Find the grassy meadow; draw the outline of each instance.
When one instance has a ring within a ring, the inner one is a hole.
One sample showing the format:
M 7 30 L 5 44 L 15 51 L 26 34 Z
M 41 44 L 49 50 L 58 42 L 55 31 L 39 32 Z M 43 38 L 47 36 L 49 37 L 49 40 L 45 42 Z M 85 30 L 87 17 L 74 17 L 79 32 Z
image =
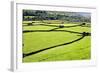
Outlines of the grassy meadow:
M 64 27 L 63 28 L 59 28 L 59 25 L 62 24 L 61 21 L 57 20 L 45 20 L 43 21 L 23 21 L 23 46 L 22 50 L 24 55 L 25 55 L 27 56 L 23 57 L 22 61 L 25 63 L 30 62 L 44 62 L 55 61 L 59 61 L 76 60 L 87 60 L 91 59 L 91 36 L 86 36 L 83 38 L 75 42 L 68 44 L 60 46 L 54 47 L 51 46 L 53 46 L 61 44 L 70 42 L 79 38 L 82 37 L 82 33 L 85 32 L 91 33 L 91 30 L 90 25 L 88 28 L 87 25 L 81 26 L 80 27 L 81 22 L 75 23 L 68 23 L 66 20 L 63 24 Z M 32 55 L 32 51 L 33 52 L 39 51 L 40 49 L 40 52 L 38 52 L 34 54 L 34 52 Z M 74 27 L 64 28 L 68 26 L 76 26 Z M 44 50 L 41 50 L 49 47 L 52 47 L 48 49 Z M 51 30 L 54 29 L 54 31 L 49 31 L 47 30 Z M 30 23 L 32 25 L 27 25 Z M 87 23 L 85 24 L 89 24 L 91 23 Z M 49 26 L 47 25 L 52 25 L 50 26 Z M 51 26 L 53 25 L 55 26 Z M 77 26 L 78 24 L 79 26 Z M 43 29 L 43 33 L 42 31 Z M 25 31 L 27 32 L 24 32 Z

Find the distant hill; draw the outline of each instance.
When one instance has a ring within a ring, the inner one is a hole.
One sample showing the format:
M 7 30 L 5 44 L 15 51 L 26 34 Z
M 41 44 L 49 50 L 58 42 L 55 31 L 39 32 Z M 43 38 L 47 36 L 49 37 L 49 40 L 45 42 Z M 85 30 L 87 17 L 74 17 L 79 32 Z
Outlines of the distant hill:
M 90 13 L 82 12 L 68 12 L 62 11 L 64 12 L 60 11 L 47 11 L 33 10 L 23 10 L 23 20 L 65 20 L 71 22 L 91 22 L 91 14 Z M 31 17 L 24 17 L 26 16 L 33 16 Z

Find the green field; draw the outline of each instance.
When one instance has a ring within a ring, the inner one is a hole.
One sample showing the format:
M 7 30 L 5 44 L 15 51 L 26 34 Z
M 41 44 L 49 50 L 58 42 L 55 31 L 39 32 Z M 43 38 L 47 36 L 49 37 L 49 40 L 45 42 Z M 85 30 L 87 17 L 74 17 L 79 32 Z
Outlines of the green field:
M 54 22 L 55 21 L 44 21 L 44 23 L 39 21 L 36 21 L 31 25 L 30 26 L 27 24 L 33 22 L 31 21 L 23 21 L 23 50 L 22 48 L 23 52 L 23 55 L 28 55 L 22 58 L 24 59 L 22 59 L 24 63 L 31 62 L 35 62 L 54 61 L 77 60 L 86 60 L 91 59 L 91 36 L 84 36 L 85 37 L 79 40 L 76 39 L 78 39 L 82 37 L 83 35 L 82 33 L 85 32 L 91 33 L 91 28 L 84 25 L 85 26 L 80 26 L 80 24 L 82 23 L 67 23 L 67 22 L 63 24 L 64 26 L 63 28 L 59 28 L 60 23 L 61 22 L 57 23 L 59 21 L 56 21 L 56 23 L 51 23 Z M 52 46 L 63 44 L 64 43 L 68 43 L 64 45 L 53 47 Z M 42 51 L 35 53 L 32 54 L 32 52 L 35 52 L 40 50 L 42 50 Z M 74 42 L 70 43 L 67 42 L 75 41 L 73 40 L 78 40 Z M 47 47 L 51 47 L 51 48 L 44 50 L 41 49 L 49 48 Z M 76 26 L 74 27 L 66 27 L 68 26 Z M 50 30 L 55 30 L 53 31 L 48 31 Z M 46 22 L 50 22 L 50 23 L 48 23 Z M 86 23 L 89 24 L 91 23 Z M 79 26 L 77 26 L 78 24 Z M 53 25 L 55 26 L 52 26 Z

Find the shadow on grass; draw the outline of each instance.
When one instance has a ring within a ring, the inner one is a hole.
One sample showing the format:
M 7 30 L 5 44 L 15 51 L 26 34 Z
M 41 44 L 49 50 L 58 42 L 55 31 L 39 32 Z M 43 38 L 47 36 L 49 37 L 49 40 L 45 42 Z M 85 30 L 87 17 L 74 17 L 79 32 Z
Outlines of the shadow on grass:
M 36 32 L 67 32 L 71 33 L 82 34 L 81 32 L 78 32 L 66 30 L 24 30 L 23 33 Z
M 36 54 L 43 51 L 53 48 L 66 45 L 71 44 L 80 40 L 84 38 L 86 36 L 82 35 L 81 37 L 77 39 L 70 42 L 65 43 L 61 44 L 60 44 L 46 48 L 33 52 L 27 53 L 28 54 L 23 54 L 23 58 L 31 55 Z
M 50 30 L 24 30 L 23 33 L 34 32 L 67 32 L 71 33 L 80 34 L 81 37 L 77 39 L 70 42 L 60 44 L 53 46 L 41 49 L 41 50 L 36 51 L 25 54 L 23 54 L 23 58 L 31 55 L 39 53 L 43 51 L 57 47 L 66 45 L 71 44 L 78 41 L 82 39 L 86 36 L 90 36 L 92 34 L 88 32 L 78 32 L 66 30 L 57 30 L 55 29 L 60 29 L 60 27 L 56 25 L 52 25 L 40 24 L 41 25 L 46 26 L 57 27 Z M 62 28 L 67 28 L 71 27 L 82 26 L 78 24 L 78 25 L 69 26 L 65 26 Z
M 32 24 L 30 25 L 22 25 L 25 26 L 38 26 L 39 25 L 44 26 L 55 27 L 59 27 L 59 25 L 55 25 L 47 24 Z M 68 28 L 73 27 L 81 26 L 81 24 L 77 24 L 77 25 L 65 26 L 64 27 L 64 28 Z

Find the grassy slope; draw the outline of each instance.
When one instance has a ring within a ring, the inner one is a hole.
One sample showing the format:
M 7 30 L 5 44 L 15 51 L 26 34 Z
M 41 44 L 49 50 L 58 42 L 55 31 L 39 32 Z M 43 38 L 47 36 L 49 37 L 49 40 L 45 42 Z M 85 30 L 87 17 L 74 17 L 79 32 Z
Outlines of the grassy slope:
M 67 45 L 54 48 L 53 48 L 49 50 L 44 51 L 30 56 L 24 58 L 23 61 L 24 62 L 31 62 L 46 61 L 50 61 L 65 60 L 77 60 L 86 59 L 90 59 L 90 37 L 88 36 L 81 40 L 72 44 Z M 23 35 L 23 38 L 24 42 L 23 40 L 24 45 L 23 50 L 24 53 L 27 53 L 41 49 L 55 45 L 66 42 L 69 42 L 80 37 L 81 36 L 77 36 L 77 34 L 73 34 L 66 32 L 32 32 L 28 33 L 24 33 Z M 54 27 L 42 26 L 26 26 L 22 29 L 25 30 L 48 30 L 53 28 Z M 80 27 L 64 28 L 59 30 L 71 30 L 81 32 L 87 31 L 90 32 L 90 28 L 84 27 L 82 27 L 78 26 Z M 67 27 L 67 24 L 66 25 Z
M 64 60 L 77 60 L 86 59 L 90 59 L 90 43 L 89 45 L 90 41 L 90 37 L 86 37 L 86 38 L 81 40 L 78 42 L 65 46 L 58 47 L 48 50 L 42 52 L 34 55 L 29 56 L 23 59 L 24 62 L 31 62 L 46 61 L 54 61 L 61 60 L 59 61 Z M 87 43 L 85 46 L 84 44 L 87 42 Z

